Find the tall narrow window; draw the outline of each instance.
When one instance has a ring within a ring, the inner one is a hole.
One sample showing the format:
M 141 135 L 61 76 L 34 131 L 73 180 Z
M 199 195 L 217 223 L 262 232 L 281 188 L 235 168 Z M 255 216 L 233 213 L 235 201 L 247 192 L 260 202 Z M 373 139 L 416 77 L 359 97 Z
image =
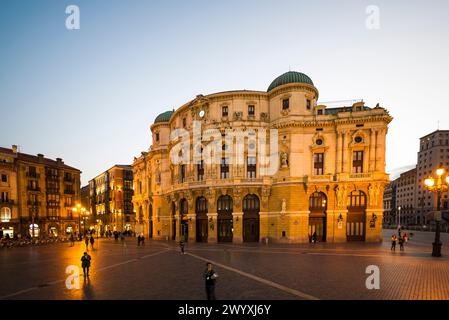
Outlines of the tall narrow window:
M 228 115 L 228 106 L 223 106 L 222 109 L 222 117 L 227 117 Z
M 255 114 L 255 106 L 253 105 L 248 105 L 248 116 L 254 116 Z
M 183 118 L 182 120 L 183 128 L 185 128 L 187 124 L 186 119 L 187 118 Z
M 314 175 L 323 175 L 324 173 L 324 154 L 322 153 L 315 153 L 314 156 Z
M 228 158 L 222 158 L 221 162 L 220 173 L 221 179 L 228 179 L 229 177 L 229 162 Z
M 282 109 L 285 110 L 289 109 L 289 99 L 283 99 L 282 102 Z
M 311 108 L 311 100 L 307 99 L 306 102 L 306 106 L 307 110 L 310 110 Z
M 186 169 L 184 164 L 183 164 L 181 165 L 180 166 L 180 182 L 183 183 L 186 181 Z
M 254 156 L 252 156 L 247 158 L 247 177 L 250 178 L 256 178 L 256 157 Z
M 204 180 L 204 160 L 201 160 L 200 163 L 197 164 L 197 180 L 200 181 Z
M 354 151 L 353 154 L 353 173 L 363 173 L 363 151 Z
M 160 138 L 160 135 L 158 131 L 155 135 L 156 142 L 159 142 Z

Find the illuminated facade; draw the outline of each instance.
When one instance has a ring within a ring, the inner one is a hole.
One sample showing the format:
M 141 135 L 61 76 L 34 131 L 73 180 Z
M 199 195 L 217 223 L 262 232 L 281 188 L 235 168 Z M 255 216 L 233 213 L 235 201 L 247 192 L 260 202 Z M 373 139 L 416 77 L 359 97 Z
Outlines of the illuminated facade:
M 74 201 L 79 201 L 80 193 L 80 170 L 66 165 L 61 158 L 54 160 L 46 158 L 41 153 L 36 156 L 18 152 L 16 145 L 9 149 L 0 147 L 0 173 L 2 180 L 0 187 L 3 196 L 0 205 L 1 213 L 11 210 L 10 218 L 4 218 L 9 215 L 2 216 L 2 228 L 13 230 L 14 234 L 28 235 L 34 232 L 35 236 L 54 236 L 65 235 L 78 229 L 78 216 L 71 211 Z
M 299 72 L 287 72 L 274 80 L 266 92 L 245 90 L 216 93 L 205 96 L 199 95 L 176 110 L 160 114 L 151 126 L 153 145 L 134 160 L 134 192 L 133 202 L 136 213 L 136 228 L 151 238 L 209 242 L 244 242 L 265 241 L 297 243 L 308 242 L 314 234 L 318 241 L 338 242 L 353 241 L 381 241 L 383 210 L 383 191 L 390 178 L 385 172 L 385 143 L 388 125 L 392 118 L 385 109 L 378 106 L 370 108 L 359 102 L 347 107 L 329 108 L 317 103 L 319 92 L 309 77 Z M 243 149 L 229 134 L 243 132 Z M 269 165 L 261 160 L 265 153 L 270 159 Z M 197 126 L 201 127 L 198 141 Z M 210 147 L 218 143 L 221 148 Z M 211 162 L 210 157 L 219 160 Z

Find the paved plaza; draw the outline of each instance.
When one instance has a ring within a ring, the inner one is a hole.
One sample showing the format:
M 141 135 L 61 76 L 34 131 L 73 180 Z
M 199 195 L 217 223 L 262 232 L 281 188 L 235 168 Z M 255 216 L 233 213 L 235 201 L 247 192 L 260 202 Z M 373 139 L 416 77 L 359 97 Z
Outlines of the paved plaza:
M 206 261 L 212 261 L 219 276 L 216 291 L 218 299 L 244 300 L 251 299 L 449 299 L 449 234 L 442 234 L 443 246 L 443 258 L 430 257 L 433 233 L 416 232 L 412 240 L 408 242 L 404 252 L 391 252 L 389 238 L 393 231 L 384 229 L 384 242 L 375 244 L 365 243 L 350 243 L 336 244 L 324 243 L 295 245 L 277 244 L 187 244 L 185 255 L 181 255 L 175 242 L 146 241 L 146 245 L 139 248 L 133 238 L 123 243 L 108 239 L 100 239 L 95 244 L 97 249 L 88 251 L 92 257 L 91 279 L 85 282 L 81 274 L 80 289 L 66 289 L 66 267 L 70 265 L 80 265 L 80 259 L 85 248 L 81 242 L 70 248 L 68 243 L 34 247 L 25 247 L 0 250 L 0 299 L 205 299 L 203 273 Z M 380 290 L 367 290 L 365 283 L 368 276 L 365 272 L 368 265 L 377 265 L 380 270 Z

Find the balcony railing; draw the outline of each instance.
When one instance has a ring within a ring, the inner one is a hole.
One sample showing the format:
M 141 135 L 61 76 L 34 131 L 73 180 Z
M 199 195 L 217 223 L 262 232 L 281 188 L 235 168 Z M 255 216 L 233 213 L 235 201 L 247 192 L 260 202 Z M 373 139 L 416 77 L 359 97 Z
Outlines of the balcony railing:
M 47 193 L 53 194 L 57 194 L 61 193 L 59 191 L 59 189 L 52 188 L 48 188 L 46 191 L 47 191 Z
M 39 179 L 40 178 L 40 174 L 35 172 L 26 172 L 26 177 L 31 178 Z
M 34 201 L 28 200 L 27 203 L 28 206 L 33 206 L 37 207 L 35 206 L 40 206 L 40 202 L 38 201 Z
M 46 178 L 48 180 L 57 180 L 55 181 L 59 180 L 59 176 L 57 175 L 47 175 Z
M 64 194 L 68 194 L 73 195 L 75 194 L 75 191 L 73 190 L 64 190 Z
M 68 176 L 64 176 L 64 181 L 67 182 L 74 182 L 75 181 L 74 177 Z
M 13 205 L 14 204 L 14 200 L 10 199 L 0 199 L 0 203 L 5 204 Z
M 41 188 L 39 187 L 31 186 L 27 186 L 27 189 L 28 191 L 39 192 L 41 191 Z

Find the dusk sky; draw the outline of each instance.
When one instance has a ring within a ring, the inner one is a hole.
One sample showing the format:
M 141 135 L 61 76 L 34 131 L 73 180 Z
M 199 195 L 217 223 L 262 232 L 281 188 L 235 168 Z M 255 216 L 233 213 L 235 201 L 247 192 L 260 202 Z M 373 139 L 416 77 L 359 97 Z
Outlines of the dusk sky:
M 21 152 L 33 154 L 41 153 L 50 158 L 62 157 L 67 164 L 81 169 L 83 183 L 115 164 L 131 164 L 134 157 L 150 147 L 151 140 L 149 127 L 159 113 L 176 108 L 200 94 L 236 89 L 266 90 L 272 80 L 289 69 L 302 72 L 311 77 L 320 92 L 320 101 L 363 99 L 372 108 L 378 103 L 389 110 L 394 119 L 390 126 L 387 142 L 387 171 L 394 174 L 400 168 L 415 164 L 419 137 L 438 129 L 449 129 L 449 1 L 379 1 L 260 1 L 147 1 L 139 0 L 123 1 L 1 0 L 0 5 L 0 146 L 19 145 Z M 80 10 L 80 30 L 67 30 L 65 23 L 67 16 L 65 10 L 68 5 L 77 5 Z M 374 4 L 380 8 L 380 30 L 371 30 L 366 27 L 366 7 Z

